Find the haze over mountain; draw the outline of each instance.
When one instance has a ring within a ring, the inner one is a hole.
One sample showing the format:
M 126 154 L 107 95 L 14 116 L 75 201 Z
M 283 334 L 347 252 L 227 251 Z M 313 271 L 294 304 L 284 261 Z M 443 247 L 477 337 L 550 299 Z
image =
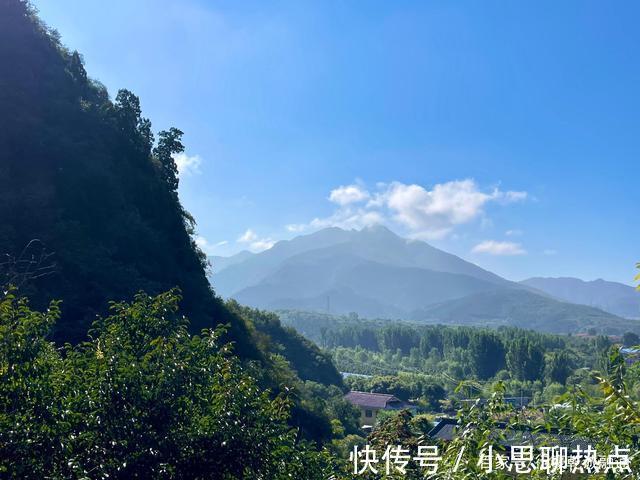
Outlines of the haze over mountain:
M 244 250 L 228 257 L 220 256 L 209 256 L 208 258 L 210 265 L 214 266 L 215 271 L 221 271 L 227 267 L 241 262 L 254 255 L 253 253 L 247 250 Z
M 437 249 L 424 242 L 403 239 L 381 225 L 357 230 L 345 230 L 335 227 L 327 228 L 311 234 L 297 237 L 291 240 L 279 242 L 269 250 L 239 259 L 237 255 L 216 264 L 216 258 L 212 259 L 214 276 L 212 282 L 217 292 L 224 297 L 235 296 L 244 289 L 256 286 L 272 275 L 283 275 L 278 271 L 285 267 L 289 269 L 296 265 L 308 267 L 312 264 L 321 263 L 325 269 L 339 269 L 343 271 L 346 266 L 360 265 L 364 262 L 375 262 L 383 265 L 406 268 L 418 268 L 441 272 L 464 275 L 493 284 L 509 283 L 500 277 L 460 258 Z
M 639 331 L 640 322 L 622 318 L 592 307 L 560 301 L 524 290 L 510 289 L 501 289 L 476 294 L 430 306 L 414 313 L 412 319 L 431 323 L 456 324 L 493 327 L 511 326 L 559 334 L 568 334 L 592 331 L 602 333 L 620 335 L 628 331 Z
M 561 333 L 583 331 L 589 328 L 614 333 L 636 328 L 636 324 L 595 308 L 563 302 L 532 286 L 510 281 L 422 241 L 403 239 L 382 225 L 359 230 L 345 230 L 333 227 L 278 243 L 271 249 L 258 254 L 241 253 L 235 257 L 212 259 L 213 273 L 210 279 L 216 291 L 223 296 L 234 298 L 241 303 L 271 310 L 293 309 L 344 314 L 354 312 L 364 317 L 400 318 L 434 322 L 481 325 L 513 325 Z
M 640 294 L 632 287 L 620 283 L 607 281 L 601 279 L 586 281 L 571 277 L 551 278 L 534 277 L 523 281 L 521 283 L 545 292 L 554 297 L 569 302 L 592 306 L 625 318 L 640 318 Z

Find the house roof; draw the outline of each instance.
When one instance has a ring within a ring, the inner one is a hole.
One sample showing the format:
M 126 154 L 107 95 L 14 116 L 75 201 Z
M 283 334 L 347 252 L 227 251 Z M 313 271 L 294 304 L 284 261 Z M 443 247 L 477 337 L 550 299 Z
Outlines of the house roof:
M 454 430 L 458 423 L 457 419 L 447 418 L 443 418 L 438 421 L 434 427 L 427 435 L 432 438 L 441 440 L 450 441 L 455 438 L 455 434 Z
M 554 429 L 548 432 L 544 431 L 535 431 L 525 426 L 519 427 L 511 427 L 503 423 L 496 423 L 492 431 L 491 436 L 495 438 L 497 442 L 507 446 L 512 445 L 531 445 L 535 446 L 546 445 L 561 446 L 573 449 L 579 445 L 584 447 L 588 444 L 594 442 L 588 439 L 560 432 Z M 442 418 L 428 434 L 431 438 L 440 440 L 449 441 L 453 440 L 456 435 L 456 427 L 458 423 L 457 419 L 447 418 Z
M 384 408 L 390 404 L 402 404 L 403 402 L 395 396 L 389 394 L 373 393 L 356 391 L 352 391 L 345 395 L 345 399 L 356 406 L 372 408 Z
M 620 349 L 620 353 L 624 355 L 634 355 L 640 353 L 640 348 L 625 347 L 621 347 Z

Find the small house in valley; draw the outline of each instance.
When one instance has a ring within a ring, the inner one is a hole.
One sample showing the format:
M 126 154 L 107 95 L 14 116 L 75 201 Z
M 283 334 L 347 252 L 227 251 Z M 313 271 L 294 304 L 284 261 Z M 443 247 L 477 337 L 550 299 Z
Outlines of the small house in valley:
M 380 410 L 396 410 L 409 409 L 415 411 L 416 409 L 415 405 L 405 402 L 390 394 L 375 393 L 355 391 L 351 391 L 345 397 L 346 400 L 355 406 L 360 410 L 360 427 L 371 427 L 375 425 L 377 415 Z

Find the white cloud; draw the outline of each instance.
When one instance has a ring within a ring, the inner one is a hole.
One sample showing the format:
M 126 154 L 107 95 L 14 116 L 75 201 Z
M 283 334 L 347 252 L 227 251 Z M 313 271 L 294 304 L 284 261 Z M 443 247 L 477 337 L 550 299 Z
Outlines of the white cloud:
M 510 229 L 512 230 L 507 230 L 505 233 L 505 235 L 510 236 L 520 236 L 524 233 L 522 230 L 516 229 Z
M 201 250 L 206 251 L 206 250 L 209 245 L 209 244 L 206 238 L 201 236 L 199 236 L 195 238 L 195 242 L 196 244 Z
M 297 233 L 298 233 L 302 232 L 308 228 L 308 225 L 304 224 L 289 224 L 285 226 L 285 227 L 288 232 Z
M 343 228 L 360 228 L 376 224 L 385 224 L 391 227 L 400 227 L 409 237 L 428 240 L 446 237 L 458 226 L 479 220 L 484 227 L 492 225 L 491 219 L 486 216 L 485 211 L 488 204 L 493 203 L 503 205 L 525 200 L 528 196 L 527 192 L 513 191 L 502 191 L 497 188 L 486 191 L 480 188 L 473 179 L 462 179 L 436 184 L 430 189 L 417 184 L 406 184 L 401 182 L 377 183 L 371 192 L 361 183 L 341 186 L 331 191 L 328 199 L 338 206 L 330 216 L 316 218 L 306 224 L 291 224 L 286 226 L 287 231 L 295 233 L 307 230 L 336 226 Z
M 362 208 L 355 209 L 351 208 L 341 208 L 328 218 L 314 218 L 309 224 L 309 228 L 316 229 L 320 229 L 333 226 L 345 229 L 360 229 L 364 227 L 385 223 L 385 218 L 380 212 L 367 210 Z
M 558 252 L 557 250 L 553 249 L 545 249 L 543 252 L 544 255 L 552 256 L 557 254 Z
M 509 203 L 521 201 L 525 201 L 528 197 L 528 193 L 524 191 L 507 191 L 502 194 L 502 198 L 504 202 Z
M 251 229 L 247 229 L 237 240 L 238 244 L 239 243 L 247 244 L 249 249 L 254 252 L 259 252 L 270 249 L 276 243 L 273 239 L 266 237 L 261 238 Z
M 200 168 L 202 161 L 201 157 L 197 155 L 190 156 L 183 152 L 182 153 L 174 154 L 173 157 L 177 167 L 179 176 L 187 175 L 192 174 L 201 174 Z
M 217 248 L 228 244 L 228 241 L 225 240 L 212 244 L 203 236 L 196 236 L 195 241 L 196 245 L 204 252 L 207 254 L 213 254 Z
M 394 182 L 385 194 L 387 206 L 393 211 L 397 220 L 414 230 L 440 230 L 450 228 L 454 225 L 466 223 L 480 215 L 485 204 L 492 199 L 492 194 L 481 193 L 473 180 L 468 179 L 460 181 L 454 181 L 436 185 L 430 191 L 421 186 L 414 184 L 410 185 Z
M 372 205 L 385 205 L 391 213 L 393 220 L 409 229 L 416 237 L 428 239 L 445 237 L 457 226 L 482 218 L 484 225 L 490 224 L 490 220 L 484 217 L 484 208 L 491 201 L 509 202 L 526 199 L 526 192 L 505 192 L 495 189 L 489 193 L 483 192 L 473 179 L 464 179 L 434 185 L 431 190 L 416 184 L 409 185 L 398 182 L 394 182 L 387 186 L 385 190 L 378 194 Z
M 330 201 L 339 205 L 344 206 L 349 204 L 361 202 L 369 198 L 370 194 L 359 185 L 351 184 L 353 185 L 341 186 L 331 191 L 329 197 Z
M 251 229 L 247 229 L 238 239 L 237 241 L 240 243 L 249 243 L 256 240 L 258 238 L 256 233 Z
M 270 238 L 262 238 L 264 239 L 259 239 L 251 243 L 249 247 L 251 251 L 256 252 L 261 252 L 269 249 L 273 247 L 276 242 Z
M 521 244 L 512 242 L 503 242 L 491 240 L 486 240 L 473 247 L 472 253 L 481 253 L 493 255 L 507 256 L 522 255 L 527 254 L 526 250 L 522 248 Z

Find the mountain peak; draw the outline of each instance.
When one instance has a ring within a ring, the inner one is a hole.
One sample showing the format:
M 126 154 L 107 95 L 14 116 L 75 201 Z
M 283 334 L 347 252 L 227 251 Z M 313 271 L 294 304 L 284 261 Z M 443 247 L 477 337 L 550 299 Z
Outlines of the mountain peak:
M 383 225 L 369 225 L 359 230 L 331 227 L 279 242 L 271 249 L 247 258 L 243 261 L 223 269 L 219 268 L 211 278 L 211 282 L 218 293 L 224 297 L 232 296 L 248 287 L 267 286 L 274 295 L 291 295 L 294 290 L 302 288 L 308 278 L 317 278 L 317 274 L 311 272 L 311 267 L 326 271 L 335 270 L 332 282 L 338 282 L 338 274 L 345 275 L 347 270 L 353 270 L 355 266 L 364 263 L 383 265 L 388 269 L 403 268 L 416 268 L 429 271 L 462 275 L 487 282 L 492 285 L 509 283 L 505 280 L 460 258 L 431 246 L 424 242 L 406 240 Z M 290 278 L 298 278 L 292 288 L 275 291 L 274 286 L 285 273 Z M 362 278 L 355 285 L 364 285 L 366 278 Z M 356 276 L 364 270 L 360 269 L 351 273 Z M 332 284 L 331 288 L 345 285 Z
M 387 227 L 381 224 L 374 224 L 363 227 L 360 231 L 361 233 L 390 236 L 396 238 L 401 238 Z

